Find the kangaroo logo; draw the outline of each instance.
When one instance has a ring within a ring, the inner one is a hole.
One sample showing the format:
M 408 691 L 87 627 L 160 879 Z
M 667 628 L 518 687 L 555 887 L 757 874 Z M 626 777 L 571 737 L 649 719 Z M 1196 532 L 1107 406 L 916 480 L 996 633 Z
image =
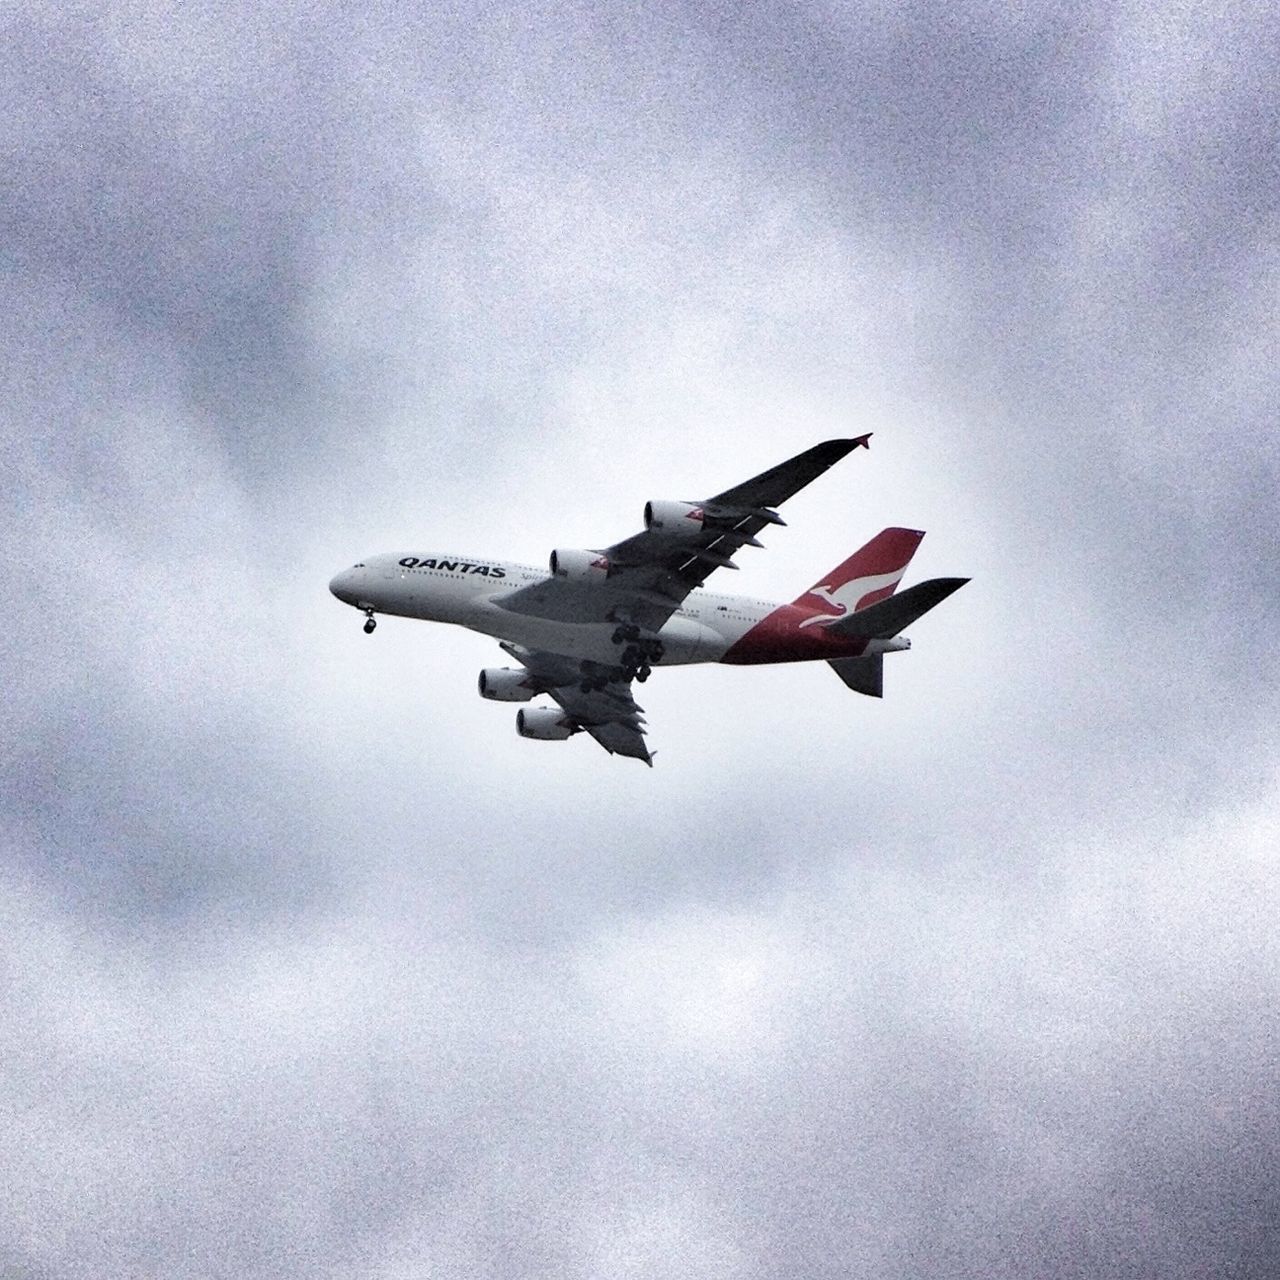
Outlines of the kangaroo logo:
M 799 622 L 799 629 L 824 624 L 838 620 L 862 606 L 867 596 L 897 585 L 905 571 L 905 565 L 889 573 L 859 577 L 835 586 L 824 584 L 817 586 L 805 594 L 798 603 L 803 606 L 817 608 L 825 611 Z

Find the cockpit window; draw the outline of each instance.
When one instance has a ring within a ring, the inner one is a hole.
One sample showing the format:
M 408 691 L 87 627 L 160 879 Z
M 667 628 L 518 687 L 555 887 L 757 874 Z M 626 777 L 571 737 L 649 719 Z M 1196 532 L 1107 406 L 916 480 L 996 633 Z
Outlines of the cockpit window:
M 353 567 L 357 569 L 365 567 L 364 563 L 359 563 L 353 566 Z

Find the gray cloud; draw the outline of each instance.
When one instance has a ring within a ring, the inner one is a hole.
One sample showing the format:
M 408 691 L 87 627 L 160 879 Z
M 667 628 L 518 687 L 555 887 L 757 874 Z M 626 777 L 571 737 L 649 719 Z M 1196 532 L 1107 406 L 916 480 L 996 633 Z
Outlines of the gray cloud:
M 1268 1275 L 1275 1267 L 1274 939 L 1263 907 L 1275 893 L 1274 432 L 1275 143 L 1270 10 L 1205 17 L 1147 5 L 1102 13 L 801 7 L 507 10 L 463 5 L 415 14 L 327 9 L 28 13 L 8 19 L 3 124 L 13 199 L 4 202 L 6 566 L 3 943 L 2 1267 L 16 1275 Z M 474 698 L 488 641 L 390 620 L 369 642 L 324 592 L 329 575 L 358 554 L 412 542 L 474 545 L 522 559 L 625 534 L 647 496 L 708 492 L 856 423 L 878 446 L 802 495 L 741 589 L 787 597 L 882 522 L 929 527 L 918 572 L 974 574 L 891 673 L 883 706 L 855 706 L 822 670 L 676 671 L 645 688 L 660 762 L 653 773 L 515 739 L 505 712 Z

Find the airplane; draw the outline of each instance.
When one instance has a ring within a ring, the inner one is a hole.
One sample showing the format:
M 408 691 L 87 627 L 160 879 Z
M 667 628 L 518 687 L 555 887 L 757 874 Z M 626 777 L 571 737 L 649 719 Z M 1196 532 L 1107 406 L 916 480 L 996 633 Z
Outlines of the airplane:
M 645 683 L 654 667 L 711 662 L 738 664 L 826 661 L 849 688 L 867 696 L 883 696 L 883 655 L 911 647 L 901 631 L 969 581 L 940 577 L 894 593 L 924 533 L 899 527 L 883 530 L 789 604 L 708 593 L 702 586 L 714 571 L 738 569 L 732 558 L 742 547 L 762 547 L 757 535 L 767 527 L 786 524 L 775 509 L 857 447 L 869 449 L 870 433 L 853 438 L 828 440 L 720 494 L 698 501 L 651 500 L 643 505 L 644 530 L 602 550 L 554 549 L 547 570 L 517 563 L 439 553 L 377 554 L 337 574 L 328 586 L 335 597 L 365 614 L 364 632 L 376 630 L 375 613 L 454 624 L 494 637 L 519 668 L 485 668 L 478 676 L 479 693 L 488 700 L 524 703 L 546 694 L 557 706 L 520 707 L 515 728 L 526 739 L 563 740 L 584 731 L 610 753 L 654 763 L 645 738 L 643 711 L 633 697 L 633 683 Z

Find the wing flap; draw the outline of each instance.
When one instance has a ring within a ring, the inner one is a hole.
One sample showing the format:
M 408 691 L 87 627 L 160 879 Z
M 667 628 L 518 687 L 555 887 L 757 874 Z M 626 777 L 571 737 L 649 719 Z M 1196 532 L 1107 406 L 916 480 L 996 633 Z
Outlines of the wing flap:
M 607 724 L 605 725 L 584 725 L 585 730 L 603 747 L 611 753 L 642 760 L 652 768 L 652 755 L 649 751 L 642 735 L 638 730 L 631 730 L 619 724 Z

